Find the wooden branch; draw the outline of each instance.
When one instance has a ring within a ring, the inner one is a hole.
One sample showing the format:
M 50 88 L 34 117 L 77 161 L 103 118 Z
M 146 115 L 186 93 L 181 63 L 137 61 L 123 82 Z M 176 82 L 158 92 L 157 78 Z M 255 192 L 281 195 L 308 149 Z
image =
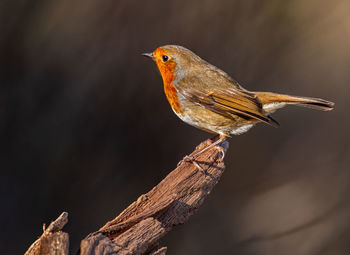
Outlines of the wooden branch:
M 158 246 L 159 240 L 175 226 L 186 222 L 190 216 L 194 214 L 218 182 L 224 170 L 223 156 L 228 148 L 227 141 L 202 153 L 196 158 L 196 162 L 203 168 L 200 170 L 191 162 L 185 161 L 181 161 L 176 168 L 157 185 L 147 193 L 142 195 L 119 215 L 114 219 L 108 222 L 96 232 L 90 234 L 81 242 L 80 249 L 80 255 L 98 255 L 115 254 L 124 255 L 128 254 L 139 255 L 166 255 L 167 248 Z M 25 255 L 61 254 L 64 255 L 68 254 L 68 248 L 69 242 L 67 234 L 60 231 L 68 220 L 68 213 L 63 213 L 56 221 L 52 222 L 42 235 L 28 250 Z M 212 143 L 210 139 L 200 144 L 191 155 Z
M 149 192 L 142 195 L 118 216 L 114 219 L 108 222 L 98 231 L 87 236 L 81 243 L 80 255 L 101 254 L 131 254 L 136 255 L 147 254 L 162 255 L 166 253 L 166 247 L 158 248 L 158 241 L 175 226 L 186 222 L 195 212 L 200 206 L 219 180 L 224 170 L 223 156 L 228 147 L 228 142 L 225 142 L 219 146 L 214 147 L 198 156 L 197 161 L 204 171 L 199 170 L 193 163 L 183 161 L 179 163 L 178 167 Z M 191 155 L 199 151 L 212 142 L 210 139 L 199 145 Z
M 43 229 L 44 231 L 40 238 L 35 241 L 29 248 L 24 255 L 43 255 L 47 254 L 64 255 L 68 255 L 69 243 L 69 237 L 67 233 L 61 231 L 63 227 L 67 224 L 68 220 L 68 213 L 63 212 L 57 219 L 50 224 L 48 228 L 46 228 L 44 223 Z

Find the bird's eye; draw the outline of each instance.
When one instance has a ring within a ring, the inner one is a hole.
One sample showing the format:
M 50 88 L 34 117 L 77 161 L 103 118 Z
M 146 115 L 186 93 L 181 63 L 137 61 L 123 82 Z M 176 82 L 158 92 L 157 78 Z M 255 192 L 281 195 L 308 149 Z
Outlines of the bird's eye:
M 162 61 L 165 62 L 169 59 L 169 57 L 165 55 L 162 55 Z

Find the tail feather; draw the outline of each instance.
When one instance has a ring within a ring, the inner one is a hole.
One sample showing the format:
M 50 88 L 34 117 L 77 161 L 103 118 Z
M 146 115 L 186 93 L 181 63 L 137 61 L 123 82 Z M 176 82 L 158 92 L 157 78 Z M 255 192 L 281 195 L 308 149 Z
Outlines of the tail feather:
M 275 127 L 279 127 L 280 125 L 278 121 L 273 118 L 271 117 L 273 116 L 267 115 L 268 119 L 271 121 L 270 124 L 271 125 Z
M 304 107 L 325 111 L 331 111 L 334 107 L 334 103 L 323 99 L 306 97 L 293 96 L 274 93 L 268 92 L 256 92 L 257 96 L 261 102 L 265 111 L 271 113 L 278 109 L 283 107 L 287 104 L 291 104 Z

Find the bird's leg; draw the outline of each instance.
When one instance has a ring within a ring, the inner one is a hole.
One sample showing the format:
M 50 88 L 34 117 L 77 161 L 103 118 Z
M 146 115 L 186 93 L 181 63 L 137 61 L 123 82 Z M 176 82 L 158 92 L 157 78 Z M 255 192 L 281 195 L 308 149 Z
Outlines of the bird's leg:
M 228 138 L 225 136 L 219 135 L 217 136 L 216 136 L 210 139 L 214 142 L 213 143 L 207 146 L 198 152 L 191 156 L 187 156 L 189 160 L 191 158 L 192 160 L 202 153 L 221 143 L 225 141 Z
M 178 166 L 184 161 L 194 162 L 194 157 L 195 157 L 202 152 L 206 150 L 204 150 L 202 149 L 200 152 L 195 154 L 196 155 L 190 156 L 186 155 L 177 165 Z M 217 135 L 211 138 L 210 139 L 212 143 L 218 139 L 219 139 L 220 135 Z M 199 163 L 195 163 L 196 167 L 201 169 L 201 167 L 197 164 Z M 204 148 L 205 149 L 207 149 L 208 146 Z
M 195 158 L 202 153 L 219 144 L 223 142 L 227 139 L 227 136 L 218 135 L 210 139 L 213 141 L 212 144 L 209 145 L 204 148 L 198 152 L 191 156 L 185 156 L 183 159 L 179 164 L 183 161 L 187 161 L 191 162 L 200 170 L 204 173 L 203 167 L 199 166 L 198 162 L 196 162 Z M 224 158 L 224 154 L 223 152 L 223 156 Z
M 222 160 L 223 160 L 225 156 L 225 149 L 221 147 L 219 147 L 222 153 L 221 161 Z M 217 140 L 218 139 L 220 139 L 220 135 L 218 135 L 209 139 L 213 142 Z M 221 141 L 223 142 L 229 137 L 224 137 L 226 138 Z

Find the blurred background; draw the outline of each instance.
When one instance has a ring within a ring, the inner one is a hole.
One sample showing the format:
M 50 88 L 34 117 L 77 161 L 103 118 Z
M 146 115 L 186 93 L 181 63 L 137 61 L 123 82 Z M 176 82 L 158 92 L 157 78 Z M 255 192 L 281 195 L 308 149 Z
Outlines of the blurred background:
M 350 71 L 350 0 L 296 0 L 290 1 L 268 0 L 213 0 L 173 1 L 151 0 L 145 1 L 51 0 L 2 0 L 0 4 L 1 33 L 0 40 L 0 164 L 0 249 L 2 254 L 22 254 L 42 232 L 42 224 L 54 219 L 63 211 L 69 211 L 69 222 L 65 229 L 70 235 L 71 252 L 76 252 L 81 239 L 113 218 L 140 195 L 148 191 L 170 172 L 181 158 L 191 152 L 197 144 L 211 136 L 180 121 L 171 110 L 163 92 L 162 81 L 154 63 L 140 55 L 164 44 L 179 44 L 191 49 L 203 58 L 227 72 L 249 90 L 270 91 L 324 98 L 336 102 L 335 111 L 323 112 L 291 107 L 279 111 L 273 115 L 282 125 L 277 129 L 260 124 L 244 135 L 233 137 L 225 159 L 226 170 L 220 182 L 200 209 L 187 224 L 177 227 L 162 240 L 162 245 L 169 246 L 168 254 L 280 254 L 307 255 L 346 254 L 350 253 L 350 120 L 349 115 Z

